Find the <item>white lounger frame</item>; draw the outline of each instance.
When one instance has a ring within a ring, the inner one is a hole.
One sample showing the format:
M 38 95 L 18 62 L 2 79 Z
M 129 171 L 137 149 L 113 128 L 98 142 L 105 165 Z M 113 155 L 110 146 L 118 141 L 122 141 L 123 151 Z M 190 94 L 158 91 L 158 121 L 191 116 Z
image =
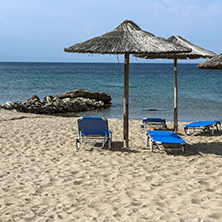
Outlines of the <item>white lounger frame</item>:
M 167 128 L 166 121 L 167 120 L 163 119 L 165 122 L 166 123 L 162 122 L 157 122 L 153 121 L 153 122 L 151 121 L 147 122 L 143 122 L 143 120 L 145 120 L 148 118 L 143 118 L 142 122 L 141 125 L 141 131 L 144 131 L 142 130 L 146 131 L 150 128 L 157 129 L 161 129 L 163 130 Z
M 78 123 L 78 138 L 76 140 L 76 147 L 79 151 L 81 145 L 82 148 L 103 148 L 108 141 L 109 145 L 109 149 L 111 149 L 112 141 L 112 131 L 108 129 L 109 133 L 107 131 L 107 135 L 92 135 L 94 134 L 86 135 L 82 135 L 81 131 L 79 129 L 79 121 Z M 83 144 L 89 144 L 91 143 L 98 144 L 102 144 L 99 146 L 89 146 Z M 105 118 L 100 118 L 103 120 L 107 122 L 108 125 L 108 120 Z M 84 118 L 85 117 L 81 117 L 76 121 L 78 121 Z
M 103 148 L 105 145 L 107 141 L 109 145 L 109 149 L 111 149 L 112 137 L 112 133 L 110 130 L 110 136 L 107 136 L 103 137 L 105 136 L 100 137 L 96 136 L 82 136 L 78 135 L 78 139 L 76 139 L 76 146 L 79 151 L 81 144 L 82 148 Z M 87 146 L 83 144 L 85 143 L 87 144 L 91 143 L 98 144 L 102 144 L 99 146 Z
M 219 123 L 215 123 L 211 125 L 207 126 L 195 127 L 184 127 L 185 134 L 190 134 L 194 132 L 202 132 L 206 130 L 207 129 L 211 130 L 210 129 L 210 127 L 212 128 L 211 133 L 212 136 L 214 133 L 214 128 L 215 126 L 217 130 L 221 131 L 221 122 Z M 218 130 L 218 126 L 219 124 L 219 128 Z
M 153 149 L 153 144 L 157 144 L 155 145 L 161 150 L 181 150 L 183 152 L 185 151 L 186 143 L 181 143 L 179 148 L 178 146 L 180 145 L 176 145 L 173 147 L 161 147 L 164 145 L 160 142 L 154 142 L 147 132 L 146 131 L 145 142 L 146 146 L 148 146 L 148 140 L 149 142 L 150 150 L 152 153 Z

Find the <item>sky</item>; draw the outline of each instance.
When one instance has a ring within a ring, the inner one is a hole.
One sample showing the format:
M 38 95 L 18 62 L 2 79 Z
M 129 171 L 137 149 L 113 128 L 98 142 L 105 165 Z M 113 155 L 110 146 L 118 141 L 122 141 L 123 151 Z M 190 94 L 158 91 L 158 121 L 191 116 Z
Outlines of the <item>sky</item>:
M 114 29 L 125 20 L 131 20 L 141 27 L 140 28 L 157 36 L 167 38 L 173 35 L 180 36 L 201 47 L 216 53 L 222 53 L 222 0 L 119 0 L 0 0 L 0 62 L 118 62 L 117 55 L 100 55 L 96 54 L 92 55 L 75 53 L 65 53 L 64 49 L 74 44 L 82 42 L 105 33 Z M 130 62 L 173 62 L 169 60 L 153 60 L 137 59 L 130 56 Z M 197 60 L 191 60 L 186 62 L 198 63 L 204 61 L 202 58 Z M 123 62 L 123 56 L 119 55 L 120 62 Z

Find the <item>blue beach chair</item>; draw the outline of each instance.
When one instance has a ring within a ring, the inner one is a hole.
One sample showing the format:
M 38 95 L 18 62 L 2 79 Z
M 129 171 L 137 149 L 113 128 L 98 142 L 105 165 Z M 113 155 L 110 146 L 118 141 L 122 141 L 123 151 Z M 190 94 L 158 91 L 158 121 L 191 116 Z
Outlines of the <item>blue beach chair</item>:
M 221 121 L 198 121 L 196 122 L 192 122 L 194 123 L 187 124 L 183 126 L 184 128 L 185 133 L 188 134 L 194 132 L 200 131 L 211 130 L 212 127 L 211 135 L 215 134 L 214 133 L 214 127 L 216 127 L 218 131 L 218 125 L 219 127 L 219 131 L 221 131 Z
M 153 151 L 153 144 L 157 144 L 155 145 L 161 150 L 182 150 L 184 153 L 185 149 L 186 143 L 180 136 L 179 137 L 176 133 L 168 131 L 146 131 L 146 137 L 145 142 L 148 147 L 148 140 L 149 142 L 150 150 Z
M 148 128 L 159 129 L 166 129 L 167 125 L 166 124 L 166 119 L 160 118 L 144 118 L 142 119 L 141 128 L 144 129 L 146 132 Z
M 81 144 L 82 148 L 103 148 L 106 142 L 109 142 L 109 149 L 111 149 L 112 138 L 112 134 L 111 130 L 108 129 L 108 122 L 106 118 L 98 117 L 81 117 L 77 119 L 78 127 L 78 138 L 76 141 L 76 145 L 78 150 L 79 149 Z M 86 146 L 87 143 L 90 144 L 94 143 L 94 146 Z M 100 146 L 96 146 L 97 144 L 101 144 Z

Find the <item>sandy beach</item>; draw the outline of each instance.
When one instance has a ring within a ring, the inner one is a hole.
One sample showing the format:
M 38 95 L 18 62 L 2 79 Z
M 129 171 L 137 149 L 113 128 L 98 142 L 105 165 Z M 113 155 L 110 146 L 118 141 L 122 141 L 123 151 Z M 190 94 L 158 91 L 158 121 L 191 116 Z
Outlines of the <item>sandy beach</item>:
M 84 149 L 76 150 L 77 126 L 77 118 L 59 117 L 12 112 L 0 109 L 0 147 L 1 151 L 0 158 L 0 221 L 101 221 L 114 222 L 118 221 L 131 222 L 140 221 L 199 222 L 207 222 L 222 221 L 222 163 L 221 159 L 222 151 L 222 133 L 217 131 L 211 136 L 209 132 L 197 133 L 189 136 L 184 134 L 182 125 L 186 123 L 179 123 L 179 135 L 188 143 L 186 154 L 179 151 L 170 152 L 160 151 L 156 147 L 152 153 L 145 145 L 145 137 L 140 128 L 141 120 L 130 120 L 130 148 L 122 148 L 122 119 L 108 119 L 110 128 L 113 132 L 112 151 L 106 145 L 104 149 Z M 173 123 L 167 122 L 168 128 L 173 129 Z

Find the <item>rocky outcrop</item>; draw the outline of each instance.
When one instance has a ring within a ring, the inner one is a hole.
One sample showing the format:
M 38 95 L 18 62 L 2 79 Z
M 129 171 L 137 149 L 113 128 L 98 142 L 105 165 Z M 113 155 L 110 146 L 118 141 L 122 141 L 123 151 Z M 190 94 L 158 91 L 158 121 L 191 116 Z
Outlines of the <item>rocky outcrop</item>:
M 102 92 L 93 92 L 85 91 L 81 89 L 79 89 L 69 92 L 65 92 L 61 94 L 54 96 L 46 96 L 44 99 L 40 100 L 38 96 L 35 95 L 33 96 L 25 102 L 24 101 L 12 102 L 8 102 L 0 106 L 2 108 L 10 110 L 14 109 L 20 112 L 32 113 L 41 114 L 46 114 L 53 115 L 63 113 L 68 113 L 84 111 L 95 110 L 110 106 L 111 102 L 111 97 L 109 94 Z
M 72 99 L 74 98 L 81 97 L 85 98 L 94 99 L 98 101 L 103 101 L 105 103 L 110 103 L 111 99 L 111 96 L 109 94 L 102 92 L 95 92 L 85 91 L 83 89 L 79 89 L 69 92 L 65 92 L 61 94 L 54 96 L 61 99 L 68 98 L 72 98 Z

